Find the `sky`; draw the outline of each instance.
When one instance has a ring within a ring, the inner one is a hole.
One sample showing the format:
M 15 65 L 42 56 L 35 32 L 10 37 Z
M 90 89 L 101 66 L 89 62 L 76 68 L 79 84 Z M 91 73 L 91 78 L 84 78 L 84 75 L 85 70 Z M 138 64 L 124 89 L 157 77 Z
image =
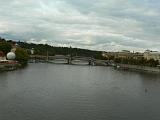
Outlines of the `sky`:
M 94 50 L 109 51 L 131 50 L 132 51 L 143 51 L 147 49 L 155 50 L 160 51 L 160 0 L 0 0 L 0 36 L 4 38 L 9 39 L 20 41 L 25 41 L 31 43 L 36 43 L 47 44 L 55 46 L 69 46 L 88 49 Z

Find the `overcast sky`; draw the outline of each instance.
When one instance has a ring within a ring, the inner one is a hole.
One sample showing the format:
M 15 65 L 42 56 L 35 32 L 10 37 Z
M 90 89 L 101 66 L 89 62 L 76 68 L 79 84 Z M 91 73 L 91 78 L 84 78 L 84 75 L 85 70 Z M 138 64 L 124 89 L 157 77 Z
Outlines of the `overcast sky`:
M 107 51 L 116 51 L 125 49 L 137 51 L 142 51 L 146 49 L 159 50 L 160 52 L 160 0 L 0 0 L 0 36 L 9 39 L 18 40 L 37 43 L 45 43 L 56 46 L 70 46 L 91 49 Z

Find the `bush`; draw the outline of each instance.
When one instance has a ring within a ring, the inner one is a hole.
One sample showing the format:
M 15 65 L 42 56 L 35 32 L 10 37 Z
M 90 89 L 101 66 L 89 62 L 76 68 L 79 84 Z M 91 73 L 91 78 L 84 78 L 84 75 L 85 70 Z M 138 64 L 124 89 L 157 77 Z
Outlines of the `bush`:
M 139 59 L 127 58 L 117 58 L 113 60 L 115 61 L 113 62 L 125 64 L 138 65 L 146 66 L 155 67 L 159 64 L 159 61 L 157 60 L 152 59 L 148 60 L 144 58 Z
M 26 50 L 22 48 L 17 48 L 15 53 L 16 55 L 16 60 L 23 66 L 27 64 L 28 62 L 29 56 Z
M 11 44 L 10 44 L 5 41 L 0 41 L 0 51 L 3 51 L 6 55 L 9 51 L 10 53 L 11 48 Z

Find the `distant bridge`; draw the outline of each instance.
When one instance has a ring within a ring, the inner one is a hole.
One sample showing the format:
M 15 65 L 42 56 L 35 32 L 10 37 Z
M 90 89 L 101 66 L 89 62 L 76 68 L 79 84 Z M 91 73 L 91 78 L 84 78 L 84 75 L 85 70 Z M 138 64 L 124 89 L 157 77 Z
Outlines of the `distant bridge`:
M 80 56 L 76 56 L 62 55 L 49 56 L 37 55 L 30 55 L 30 62 L 43 62 L 56 63 L 71 64 L 84 64 L 88 65 L 86 64 L 91 65 L 104 65 L 104 66 L 108 65 L 108 60 L 101 60 L 95 59 L 91 57 Z

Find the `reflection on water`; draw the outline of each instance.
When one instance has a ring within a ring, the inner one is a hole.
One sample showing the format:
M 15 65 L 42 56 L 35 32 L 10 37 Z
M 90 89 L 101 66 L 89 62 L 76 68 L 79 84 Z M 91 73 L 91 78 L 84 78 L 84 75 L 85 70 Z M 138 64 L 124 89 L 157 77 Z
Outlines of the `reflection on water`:
M 143 73 L 122 71 L 117 71 L 109 67 L 85 66 L 59 65 L 49 64 L 30 64 L 27 68 L 15 71 L 9 72 L 0 73 L 0 120 L 68 120 L 133 120 L 160 120 L 159 110 L 160 112 L 160 104 L 159 106 L 160 96 L 159 92 L 160 90 L 160 75 L 156 74 Z

